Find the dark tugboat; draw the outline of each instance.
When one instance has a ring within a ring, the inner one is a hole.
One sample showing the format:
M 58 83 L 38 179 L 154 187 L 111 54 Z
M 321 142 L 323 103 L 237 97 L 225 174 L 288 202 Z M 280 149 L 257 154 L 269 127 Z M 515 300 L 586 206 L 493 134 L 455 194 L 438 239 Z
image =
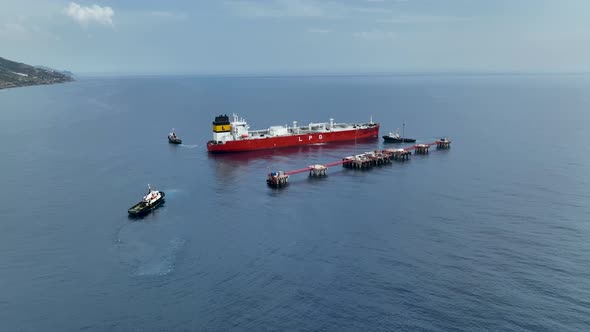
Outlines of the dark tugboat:
M 182 140 L 175 135 L 174 129 L 169 133 L 168 137 L 169 143 L 174 144 L 181 144 L 182 142 Z
M 403 137 L 403 132 L 406 130 L 402 131 L 401 137 L 398 131 L 397 129 L 395 132 L 391 132 L 387 135 L 381 136 L 384 138 L 384 142 L 389 143 L 412 143 L 416 142 L 416 139 Z M 403 124 L 403 128 L 405 129 L 405 124 Z
M 134 216 L 139 216 L 144 215 L 148 213 L 156 208 L 164 202 L 165 192 L 156 190 L 148 185 L 148 193 L 143 197 L 141 201 L 130 208 L 128 210 L 129 215 Z

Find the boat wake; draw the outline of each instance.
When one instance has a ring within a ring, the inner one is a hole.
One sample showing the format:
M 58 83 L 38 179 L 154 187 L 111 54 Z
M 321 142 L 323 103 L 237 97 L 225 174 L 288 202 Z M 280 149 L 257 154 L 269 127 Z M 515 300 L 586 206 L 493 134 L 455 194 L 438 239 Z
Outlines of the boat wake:
M 161 189 L 166 193 L 166 198 L 172 198 L 185 191 L 182 189 L 175 189 L 163 188 L 165 189 Z
M 185 144 L 180 144 L 180 146 L 186 148 L 191 149 L 195 148 L 199 146 L 198 144 L 191 144 L 193 145 Z
M 177 254 L 185 245 L 186 241 L 180 238 L 174 238 L 169 242 L 168 246 L 151 257 L 140 263 L 135 270 L 135 275 L 140 276 L 163 276 L 173 272 Z
M 114 240 L 115 246 L 118 252 L 120 262 L 130 268 L 132 276 L 143 277 L 156 277 L 168 275 L 174 271 L 175 265 L 179 254 L 186 246 L 186 240 L 180 237 L 168 237 L 162 236 L 161 232 L 149 228 L 149 233 L 144 233 L 148 230 L 146 223 L 130 223 L 120 229 Z

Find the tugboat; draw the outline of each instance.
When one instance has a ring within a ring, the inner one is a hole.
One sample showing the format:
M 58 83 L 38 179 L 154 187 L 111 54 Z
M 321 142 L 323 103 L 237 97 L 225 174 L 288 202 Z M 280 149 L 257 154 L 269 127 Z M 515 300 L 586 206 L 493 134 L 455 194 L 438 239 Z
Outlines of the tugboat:
M 411 143 L 416 142 L 416 139 L 412 138 L 407 138 L 401 137 L 401 136 L 397 131 L 395 132 L 391 132 L 387 135 L 382 136 L 384 140 L 384 142 L 389 143 Z
M 148 213 L 156 208 L 164 202 L 165 193 L 163 191 L 159 191 L 152 187 L 148 185 L 148 193 L 143 197 L 141 201 L 130 208 L 128 210 L 129 215 L 136 216 L 144 215 Z
M 394 131 L 396 132 L 391 132 L 387 135 L 381 136 L 384 138 L 384 142 L 389 143 L 411 143 L 416 142 L 416 139 L 403 137 L 403 133 L 405 130 L 405 122 L 403 125 L 404 131 L 402 131 L 402 135 L 399 134 L 399 130 Z
M 174 144 L 181 144 L 182 142 L 182 140 L 176 136 L 176 135 L 173 128 L 172 130 L 168 135 L 168 137 L 169 143 Z

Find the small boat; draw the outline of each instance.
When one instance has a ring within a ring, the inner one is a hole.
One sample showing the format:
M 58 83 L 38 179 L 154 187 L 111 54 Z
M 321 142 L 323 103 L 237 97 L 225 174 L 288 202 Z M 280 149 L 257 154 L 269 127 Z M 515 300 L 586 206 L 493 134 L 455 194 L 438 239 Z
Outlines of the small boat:
M 416 142 L 416 139 L 412 138 L 401 137 L 401 135 L 397 132 L 391 132 L 387 135 L 382 136 L 384 140 L 384 142 L 391 143 L 411 143 Z
M 175 135 L 174 128 L 168 135 L 168 137 L 169 143 L 174 144 L 181 144 L 182 142 L 182 140 Z
M 138 216 L 146 214 L 153 210 L 159 206 L 164 202 L 165 192 L 156 190 L 148 185 L 148 192 L 142 199 L 142 200 L 130 208 L 128 209 L 128 213 L 133 216 Z
M 404 131 L 402 131 L 402 135 L 399 134 L 399 129 L 394 132 L 390 132 L 389 135 L 387 135 L 381 136 L 384 138 L 384 142 L 389 143 L 411 143 L 416 142 L 416 139 L 403 137 L 403 133 L 405 130 L 405 122 L 403 125 Z

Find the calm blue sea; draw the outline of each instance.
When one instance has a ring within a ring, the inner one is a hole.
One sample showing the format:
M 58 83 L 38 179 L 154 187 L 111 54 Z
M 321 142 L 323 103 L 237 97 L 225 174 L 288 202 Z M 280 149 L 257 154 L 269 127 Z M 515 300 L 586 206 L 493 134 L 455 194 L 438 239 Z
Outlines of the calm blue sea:
M 590 75 L 409 75 L 397 76 L 273 77 L 179 77 L 83 78 L 68 84 L 0 90 L 0 330 L 5 331 L 262 331 L 266 330 L 339 331 L 583 331 L 590 327 Z M 205 149 L 214 115 L 234 113 L 244 116 L 255 130 L 273 125 L 329 121 L 358 122 L 372 120 L 381 123 L 381 135 L 405 125 L 405 134 L 426 143 L 445 135 L 453 140 L 452 148 L 365 172 L 332 167 L 326 179 L 308 179 L 306 174 L 295 175 L 285 190 L 267 188 L 264 177 L 269 170 L 292 170 L 385 146 L 378 140 L 219 156 L 209 155 Z M 149 183 L 166 192 L 167 204 L 142 220 L 129 220 L 126 210 L 140 199 Z M 186 143 L 179 146 L 169 145 L 165 137 L 172 127 Z

